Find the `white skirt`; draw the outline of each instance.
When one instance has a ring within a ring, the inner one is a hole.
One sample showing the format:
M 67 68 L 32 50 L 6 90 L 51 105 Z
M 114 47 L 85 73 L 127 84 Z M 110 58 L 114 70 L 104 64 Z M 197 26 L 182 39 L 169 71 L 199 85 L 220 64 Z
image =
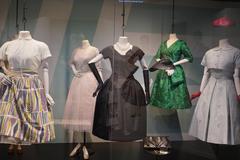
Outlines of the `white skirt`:
M 192 120 L 189 132 L 189 134 L 199 139 L 210 143 L 223 144 L 233 145 L 240 144 L 240 107 L 239 103 L 237 99 L 237 95 L 233 79 L 222 76 L 219 77 L 211 76 L 198 101 Z
M 81 75 L 77 77 L 75 76 L 72 81 L 69 91 L 65 107 L 64 115 L 62 123 L 66 129 L 74 131 L 80 131 L 80 132 L 84 131 L 91 132 L 92 130 L 95 107 L 96 97 L 93 97 L 93 94 L 97 87 L 97 81 L 92 72 L 84 72 L 86 73 L 81 73 Z

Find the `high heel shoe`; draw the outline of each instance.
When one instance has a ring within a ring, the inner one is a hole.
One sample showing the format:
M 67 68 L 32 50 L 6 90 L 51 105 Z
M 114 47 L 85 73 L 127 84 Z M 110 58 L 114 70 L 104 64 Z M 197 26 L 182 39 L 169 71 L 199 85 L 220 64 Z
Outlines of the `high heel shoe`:
M 14 153 L 14 145 L 10 145 L 8 149 L 8 155 L 13 155 Z
M 69 155 L 71 157 L 73 157 L 78 153 L 81 146 L 80 142 L 79 145 L 78 143 Z
M 21 146 L 22 145 L 17 145 L 17 153 L 18 155 L 22 155 L 23 154 L 23 150 Z
M 85 160 L 89 160 L 89 154 L 87 149 L 86 146 L 83 146 L 82 151 L 83 149 L 83 159 Z

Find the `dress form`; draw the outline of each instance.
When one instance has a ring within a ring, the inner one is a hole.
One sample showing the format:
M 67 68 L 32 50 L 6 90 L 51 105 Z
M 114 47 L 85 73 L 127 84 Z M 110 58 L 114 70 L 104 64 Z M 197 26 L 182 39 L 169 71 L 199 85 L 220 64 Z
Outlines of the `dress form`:
M 82 43 L 82 48 L 85 49 L 91 46 L 89 41 L 87 40 L 83 40 Z
M 167 41 L 167 46 L 168 48 L 178 40 L 178 38 L 176 34 L 177 33 L 170 33 L 169 35 L 169 39 Z
M 30 31 L 20 31 L 19 34 L 18 38 L 21 39 L 32 39 Z
M 24 91 L 41 90 L 41 95 L 45 95 L 40 98 L 32 96 L 24 98 L 20 99 L 26 102 L 32 102 L 31 98 L 40 102 L 35 107 L 34 104 L 30 106 L 34 108 L 40 107 L 45 108 L 45 109 L 34 110 L 34 115 L 39 113 L 47 108 L 51 106 L 50 101 L 54 103 L 54 102 L 49 93 L 48 67 L 48 66 L 45 60 L 46 59 L 51 56 L 48 46 L 42 42 L 33 40 L 31 35 L 29 31 L 20 31 L 17 37 L 5 43 L 3 47 L 3 53 L 7 55 L 5 55 L 5 59 L 9 62 L 11 71 L 9 71 L 9 74 L 12 74 L 13 77 L 21 73 L 24 80 L 21 82 L 26 84 L 25 79 L 25 75 L 30 76 L 28 77 L 33 77 L 32 73 L 36 75 L 40 82 L 41 80 L 38 76 L 38 69 L 43 69 L 43 78 L 41 83 L 43 82 L 39 88 L 30 87 L 24 88 Z M 9 150 L 10 154 L 13 150 L 16 144 L 18 152 L 22 152 L 20 145 L 24 144 L 24 140 L 19 138 L 14 144 L 10 145 Z M 41 99 L 44 99 L 44 105 L 39 106 Z M 29 120 L 28 125 L 32 120 L 34 123 L 35 119 L 34 118 Z M 40 134 L 45 133 L 45 131 L 41 129 L 44 132 L 36 134 L 40 136 Z M 19 111 L 18 115 L 25 112 Z M 21 135 L 26 134 L 23 130 Z M 32 143 L 34 141 L 28 140 Z M 32 109 L 28 109 L 31 111 L 32 113 Z M 51 112 L 50 109 L 47 111 Z M 28 137 L 33 137 L 32 135 Z M 40 91 L 39 93 L 38 95 L 40 95 Z M 47 100 L 47 104 L 45 103 Z M 36 95 L 38 94 L 33 93 Z M 17 105 L 12 105 L 15 106 Z M 22 116 L 17 116 L 20 117 Z
M 84 71 L 83 72 L 84 68 L 88 67 L 86 63 L 85 65 L 86 58 L 90 57 L 94 57 L 99 54 L 98 53 L 98 49 L 92 46 L 91 45 L 89 41 L 89 40 L 84 39 L 86 40 L 82 40 L 81 45 L 81 46 L 75 49 L 73 55 L 72 59 L 70 64 L 74 74 L 74 77 L 71 86 L 73 85 L 75 89 L 79 87 L 75 85 L 77 81 L 78 85 L 83 83 L 81 79 L 85 77 L 88 77 L 88 73 Z M 82 145 L 79 141 L 78 143 L 74 148 L 69 155 L 71 157 L 75 156 L 81 149 L 85 160 L 89 158 L 88 148 L 86 146 L 86 135 L 88 131 L 89 133 L 89 129 L 85 128 L 84 128 L 80 130 L 77 131 L 82 134 L 83 132 L 83 139 L 84 141 Z M 70 139 L 74 139 L 74 130 L 69 129 L 69 137 Z M 82 88 L 82 90 L 79 94 L 83 96 L 88 96 L 89 94 L 84 91 L 86 90 Z M 67 100 L 66 104 L 66 108 L 69 108 L 69 106 L 73 106 L 74 104 Z M 89 86 L 93 85 L 92 84 L 92 80 L 91 78 L 85 81 Z M 77 106 L 81 106 L 81 111 L 86 105 L 86 103 L 82 103 L 80 104 L 76 104 Z M 70 87 L 69 92 L 69 93 L 73 93 L 74 92 L 76 94 L 75 90 Z M 71 97 L 67 99 L 72 99 L 76 100 L 76 98 L 69 96 Z M 81 119 L 82 124 L 78 126 L 83 125 L 84 121 L 87 121 Z M 90 103 L 88 107 L 92 108 L 93 105 Z M 68 111 L 67 112 L 68 109 L 66 110 L 66 116 L 71 111 Z M 69 118 L 72 119 L 68 116 L 64 117 L 68 120 Z M 89 91 L 93 90 L 90 87 Z M 92 99 L 88 101 L 92 102 Z M 88 100 L 84 100 L 82 101 L 86 101 Z M 75 111 L 75 112 L 78 112 L 79 111 Z
M 223 48 L 227 47 L 231 47 L 231 46 L 228 39 L 226 38 L 224 39 L 220 39 L 219 42 L 219 47 Z
M 125 55 L 127 52 L 128 51 L 131 49 L 132 49 L 133 46 L 128 42 L 128 37 L 122 36 L 120 37 L 119 38 L 118 42 L 114 44 L 114 49 L 119 53 L 122 55 Z

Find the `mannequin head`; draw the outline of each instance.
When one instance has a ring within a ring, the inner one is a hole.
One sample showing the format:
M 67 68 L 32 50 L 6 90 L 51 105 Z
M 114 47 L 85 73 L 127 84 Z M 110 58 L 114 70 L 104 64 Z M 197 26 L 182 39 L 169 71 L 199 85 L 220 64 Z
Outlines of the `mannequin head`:
M 90 42 L 87 40 L 83 40 L 82 43 L 82 47 L 85 48 L 89 47 L 90 46 Z

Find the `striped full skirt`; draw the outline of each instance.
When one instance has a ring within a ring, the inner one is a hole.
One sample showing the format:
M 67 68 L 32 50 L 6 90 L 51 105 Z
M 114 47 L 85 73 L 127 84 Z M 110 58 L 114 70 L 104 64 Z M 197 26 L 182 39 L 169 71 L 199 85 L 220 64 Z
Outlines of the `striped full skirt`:
M 37 74 L 29 74 L 23 73 L 9 76 L 12 83 L 11 85 L 1 85 L 0 88 L 1 95 L 0 104 L 0 132 L 1 140 L 0 142 L 13 144 L 14 143 L 30 144 L 35 143 L 43 143 L 51 141 L 55 138 L 54 124 L 53 119 L 53 115 L 50 107 L 48 106 L 46 97 L 42 82 Z

